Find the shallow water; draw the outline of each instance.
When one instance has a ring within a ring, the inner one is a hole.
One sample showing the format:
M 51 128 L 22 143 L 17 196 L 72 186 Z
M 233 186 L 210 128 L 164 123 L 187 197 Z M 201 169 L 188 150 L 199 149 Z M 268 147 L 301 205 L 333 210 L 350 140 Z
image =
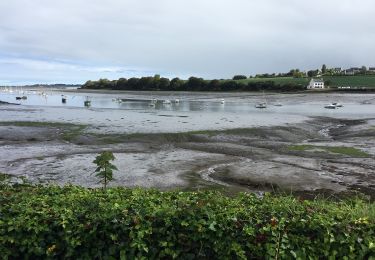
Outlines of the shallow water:
M 280 125 L 290 123 L 298 123 L 312 116 L 319 116 L 356 119 L 361 118 L 372 118 L 375 114 L 375 95 L 371 94 L 364 95 L 312 94 L 308 95 L 294 94 L 285 95 L 281 94 L 263 96 L 258 94 L 238 93 L 196 93 L 130 92 L 118 94 L 71 92 L 64 92 L 57 90 L 49 90 L 44 92 L 32 90 L 21 90 L 24 92 L 0 92 L 0 101 L 20 104 L 19 106 L 7 105 L 0 106 L 0 121 L 46 121 L 88 124 L 93 126 L 91 130 L 109 133 L 124 132 L 128 133 L 141 132 L 177 132 L 199 130 L 210 130 L 262 126 Z M 323 105 L 335 101 L 343 102 L 344 107 L 332 110 L 325 109 Z M 256 109 L 255 104 L 264 100 L 268 101 L 268 107 L 264 109 Z M 84 100 L 91 100 L 91 107 L 84 107 Z M 26 100 L 17 101 L 15 96 L 27 96 Z M 150 105 L 153 98 L 158 100 L 154 106 Z M 62 104 L 62 95 L 66 96 L 67 102 Z M 164 104 L 163 100 L 171 100 L 172 104 Z M 281 107 L 273 105 L 278 103 L 282 103 Z M 118 103 L 117 98 L 125 100 Z M 221 102 L 221 98 L 225 98 L 225 103 Z M 172 102 L 179 98 L 179 103 Z

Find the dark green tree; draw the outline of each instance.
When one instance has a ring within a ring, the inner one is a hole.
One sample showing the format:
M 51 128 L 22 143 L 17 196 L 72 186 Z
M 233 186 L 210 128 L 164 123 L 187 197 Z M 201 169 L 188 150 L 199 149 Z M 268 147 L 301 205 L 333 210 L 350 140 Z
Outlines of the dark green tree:
M 125 78 L 121 78 L 117 80 L 116 85 L 116 89 L 121 90 L 122 90 L 126 89 L 127 81 L 127 79 Z
M 316 77 L 318 75 L 318 71 L 316 70 L 310 70 L 307 72 L 309 78 L 310 77 Z
M 97 165 L 97 167 L 95 171 L 96 172 L 96 176 L 100 178 L 100 183 L 104 184 L 103 185 L 104 190 L 106 190 L 108 182 L 113 180 L 113 170 L 117 170 L 117 167 L 110 162 L 116 159 L 115 158 L 112 152 L 108 151 L 104 151 L 99 155 L 96 158 L 93 162 Z
M 327 68 L 325 64 L 323 64 L 322 67 L 322 72 L 323 76 L 327 71 Z
M 171 90 L 181 90 L 183 87 L 184 82 L 180 79 L 177 77 L 175 78 L 173 78 L 170 82 L 170 86 Z
M 240 80 L 247 79 L 247 76 L 243 75 L 235 75 L 234 77 L 233 75 L 233 80 Z

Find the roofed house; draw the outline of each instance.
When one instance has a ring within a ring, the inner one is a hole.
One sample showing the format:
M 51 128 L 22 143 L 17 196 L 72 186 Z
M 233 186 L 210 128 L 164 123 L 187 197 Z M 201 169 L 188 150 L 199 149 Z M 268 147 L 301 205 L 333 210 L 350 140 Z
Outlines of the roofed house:
M 344 72 L 344 74 L 347 75 L 354 75 L 360 72 L 361 70 L 361 68 L 356 67 L 352 67 L 354 68 L 346 69 Z
M 334 74 L 339 74 L 343 72 L 341 71 L 343 71 L 341 67 L 335 67 L 337 68 L 333 68 L 332 70 Z
M 312 78 L 310 81 L 308 87 L 307 85 L 307 89 L 324 89 L 325 87 L 323 79 L 316 79 Z

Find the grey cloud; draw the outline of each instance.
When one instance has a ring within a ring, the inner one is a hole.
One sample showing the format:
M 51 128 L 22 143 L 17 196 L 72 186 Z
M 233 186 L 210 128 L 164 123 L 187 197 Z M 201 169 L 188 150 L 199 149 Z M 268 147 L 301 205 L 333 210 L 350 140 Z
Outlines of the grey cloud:
M 192 74 L 212 78 L 229 77 L 236 73 L 250 74 L 262 72 L 277 72 L 296 67 L 307 69 L 317 67 L 324 63 L 334 66 L 370 65 L 375 59 L 375 20 L 373 13 L 375 2 L 371 0 L 322 0 L 312 1 L 290 0 L 265 0 L 261 1 L 237 0 L 230 1 L 218 0 L 106 0 L 69 0 L 59 1 L 37 0 L 2 0 L 0 4 L 0 54 L 38 60 L 65 60 L 75 63 L 88 63 L 98 67 L 125 68 L 137 68 L 140 72 L 159 73 L 174 76 L 184 76 Z M 61 70 L 61 78 L 86 80 L 84 76 L 105 77 L 105 71 L 94 71 L 89 75 L 72 75 L 80 71 L 56 69 L 56 74 Z M 120 74 L 127 76 L 128 70 L 119 69 L 111 76 L 116 77 Z

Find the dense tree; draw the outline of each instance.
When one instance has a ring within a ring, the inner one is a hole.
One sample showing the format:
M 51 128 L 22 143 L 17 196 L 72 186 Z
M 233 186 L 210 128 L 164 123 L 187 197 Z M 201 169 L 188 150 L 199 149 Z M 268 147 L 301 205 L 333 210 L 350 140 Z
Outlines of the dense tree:
M 171 81 L 167 78 L 160 78 L 160 80 L 158 82 L 158 89 L 163 90 L 169 90 L 170 82 Z
M 133 77 L 133 78 L 128 79 L 126 87 L 127 90 L 137 90 L 138 88 L 138 83 L 140 79 L 136 78 Z
M 207 90 L 216 91 L 220 91 L 221 89 L 221 84 L 219 80 L 213 79 L 215 80 L 211 80 L 207 86 Z
M 326 74 L 327 70 L 327 68 L 325 64 L 324 65 L 323 63 L 322 68 L 321 70 L 323 75 Z
M 101 79 L 97 81 L 88 81 L 81 87 L 88 89 L 105 89 L 128 90 L 148 90 L 193 91 L 253 91 L 266 90 L 289 91 L 303 89 L 303 86 L 299 84 L 275 84 L 275 82 L 271 80 L 259 81 L 251 81 L 246 84 L 235 80 L 204 80 L 203 78 L 191 77 L 187 80 L 182 80 L 178 78 L 175 78 L 170 81 L 168 78 L 150 77 L 143 77 L 141 78 L 132 78 L 128 79 L 122 78 L 118 80 L 112 81 L 105 79 Z M 299 70 L 292 70 L 294 75 L 300 73 Z M 269 76 L 269 74 L 262 74 L 262 76 Z
M 153 77 L 142 77 L 142 79 L 141 77 L 137 83 L 137 89 L 142 90 L 146 90 L 152 88 L 152 86 L 156 83 L 153 81 L 158 81 Z
M 170 83 L 170 90 L 176 90 L 174 91 L 182 90 L 183 88 L 184 82 L 180 79 L 177 77 L 175 78 L 173 78 Z
M 116 87 L 116 89 L 120 90 L 125 89 L 126 89 L 127 79 L 125 78 L 119 78 L 121 79 L 117 80 Z
M 206 83 L 205 82 L 203 78 L 191 77 L 190 77 L 187 82 L 186 85 L 187 90 L 200 90 L 204 89 Z
M 316 77 L 318 75 L 318 71 L 316 70 L 309 70 L 307 73 L 308 77 Z
M 233 80 L 241 80 L 246 79 L 248 78 L 244 75 L 235 75 L 233 78 Z

